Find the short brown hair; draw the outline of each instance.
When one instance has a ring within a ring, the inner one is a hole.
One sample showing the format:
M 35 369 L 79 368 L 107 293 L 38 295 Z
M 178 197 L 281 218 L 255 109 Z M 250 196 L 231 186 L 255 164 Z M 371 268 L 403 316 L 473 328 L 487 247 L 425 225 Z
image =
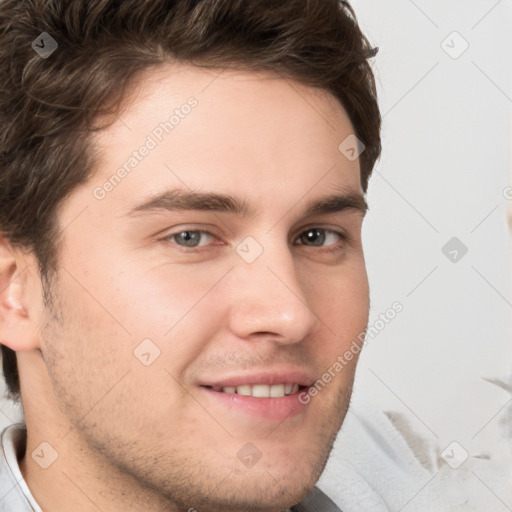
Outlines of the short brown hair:
M 205 67 L 274 72 L 281 76 L 329 91 L 342 103 L 350 118 L 356 135 L 366 146 L 360 157 L 362 189 L 366 192 L 369 178 L 381 150 L 380 134 L 381 118 L 377 102 L 374 77 L 368 59 L 375 56 L 377 49 L 372 48 L 358 26 L 354 12 L 347 1 L 334 0 L 0 0 L 0 177 L 0 231 L 13 245 L 32 250 L 37 259 L 43 283 L 45 302 L 49 303 L 49 278 L 58 268 L 57 208 L 78 185 L 87 181 L 94 171 L 95 156 L 88 138 L 100 113 L 118 112 L 135 77 L 151 67 L 174 61 Z M 2 345 L 3 368 L 9 396 L 15 400 L 21 397 L 15 352 Z M 31 46 L 45 37 L 44 31 L 57 42 L 58 48 L 45 59 Z

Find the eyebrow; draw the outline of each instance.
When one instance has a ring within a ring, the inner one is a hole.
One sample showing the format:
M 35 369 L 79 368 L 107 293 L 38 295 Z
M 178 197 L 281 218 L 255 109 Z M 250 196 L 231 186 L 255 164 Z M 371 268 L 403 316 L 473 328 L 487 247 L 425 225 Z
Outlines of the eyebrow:
M 156 213 L 160 211 L 207 211 L 232 214 L 246 218 L 254 216 L 256 212 L 246 200 L 225 194 L 191 191 L 180 189 L 166 191 L 150 198 L 133 208 L 128 213 L 129 217 L 147 213 Z M 347 191 L 326 196 L 307 202 L 305 210 L 305 216 L 310 216 L 333 213 L 349 210 L 359 211 L 364 216 L 368 209 L 367 202 L 361 194 L 353 191 Z

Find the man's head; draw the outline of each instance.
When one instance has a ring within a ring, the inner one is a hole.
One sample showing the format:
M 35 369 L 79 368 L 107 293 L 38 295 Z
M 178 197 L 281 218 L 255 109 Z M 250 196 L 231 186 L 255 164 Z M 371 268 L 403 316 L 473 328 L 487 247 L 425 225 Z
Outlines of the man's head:
M 121 489 L 128 503 L 127 479 L 140 485 L 139 496 L 187 510 L 270 510 L 290 505 L 308 493 L 321 474 L 348 405 L 358 354 L 336 371 L 333 366 L 360 336 L 368 320 L 368 286 L 360 235 L 368 180 L 380 150 L 380 119 L 373 78 L 367 59 L 375 54 L 362 35 L 347 3 L 333 0 L 242 1 L 238 0 L 115 1 L 89 0 L 64 2 L 1 0 L 0 11 L 0 149 L 0 337 L 6 381 L 12 397 L 20 391 L 31 441 L 46 440 L 69 460 L 75 456 L 101 485 L 102 471 L 109 470 L 111 499 Z M 330 370 L 331 378 L 305 406 L 296 390 L 279 384 L 310 386 Z M 255 398 L 229 394 L 241 384 L 275 384 L 238 389 L 238 393 L 292 393 L 286 398 Z

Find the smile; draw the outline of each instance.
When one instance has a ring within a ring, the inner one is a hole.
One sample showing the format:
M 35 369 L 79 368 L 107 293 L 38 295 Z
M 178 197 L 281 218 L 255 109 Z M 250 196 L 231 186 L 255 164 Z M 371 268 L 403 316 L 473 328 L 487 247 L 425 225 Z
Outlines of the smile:
M 205 386 L 214 391 L 230 394 L 235 394 L 260 398 L 277 398 L 297 393 L 303 386 L 298 386 L 300 384 L 284 383 L 282 384 L 267 385 L 265 384 L 243 385 L 237 386 Z

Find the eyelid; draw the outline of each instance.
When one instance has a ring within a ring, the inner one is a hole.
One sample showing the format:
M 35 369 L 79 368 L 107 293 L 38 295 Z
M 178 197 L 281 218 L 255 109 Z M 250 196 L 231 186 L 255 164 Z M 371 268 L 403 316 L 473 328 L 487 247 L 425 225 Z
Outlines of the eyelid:
M 344 242 L 350 242 L 350 237 L 346 231 L 340 228 L 335 229 L 326 227 L 318 226 L 313 226 L 301 230 L 295 239 L 299 239 L 302 234 L 310 230 L 319 229 L 324 231 L 328 234 L 334 234 L 338 236 L 340 240 L 338 243 L 331 244 L 324 246 L 310 246 L 315 247 L 319 250 L 329 251 L 330 250 L 335 250 Z M 298 243 L 297 245 L 310 247 L 303 243 Z
M 209 225 L 205 227 L 198 227 L 198 225 L 184 225 L 175 227 L 172 231 L 168 229 L 161 231 L 156 236 L 160 239 L 167 239 L 184 232 L 188 232 L 203 233 L 210 235 L 217 238 L 221 238 L 223 236 L 217 228 L 215 226 Z M 219 231 L 218 235 L 214 232 Z
M 188 232 L 197 233 L 201 235 L 206 235 L 214 239 L 219 240 L 219 237 L 210 231 L 203 229 L 192 229 L 187 228 L 183 229 L 180 229 L 171 233 L 167 234 L 160 238 L 161 241 L 171 242 L 172 243 L 181 249 L 187 250 L 188 249 L 192 250 L 197 249 L 201 247 L 206 247 L 209 245 L 215 245 L 213 244 L 209 244 L 201 245 L 194 247 L 190 247 L 182 246 L 172 241 L 172 238 L 184 232 Z
M 350 238 L 348 231 L 343 228 L 339 226 L 328 226 L 320 224 L 312 224 L 308 226 L 302 227 L 294 238 L 298 238 L 302 234 L 310 230 L 316 229 L 320 229 L 325 231 L 329 233 L 334 233 L 338 235 L 342 238 L 346 240 Z

